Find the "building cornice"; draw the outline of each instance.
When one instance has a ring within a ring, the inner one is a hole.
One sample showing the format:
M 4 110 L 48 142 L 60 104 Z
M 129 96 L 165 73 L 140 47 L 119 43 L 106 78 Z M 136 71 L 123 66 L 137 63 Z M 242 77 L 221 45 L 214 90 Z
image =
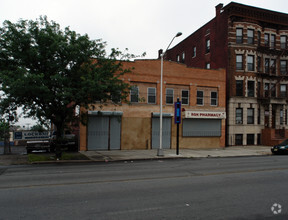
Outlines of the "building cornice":
M 223 8 L 224 12 L 225 13 L 230 17 L 234 16 L 246 18 L 262 22 L 274 24 L 281 25 L 288 27 L 288 14 L 283 13 L 255 7 L 241 4 L 233 2 L 232 2 Z

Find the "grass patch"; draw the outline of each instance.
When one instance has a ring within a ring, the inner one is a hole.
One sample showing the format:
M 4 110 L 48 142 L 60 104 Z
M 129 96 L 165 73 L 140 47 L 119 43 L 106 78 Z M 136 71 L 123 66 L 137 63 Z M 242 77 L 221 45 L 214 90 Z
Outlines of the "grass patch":
M 55 160 L 55 154 L 54 156 L 51 154 L 28 154 L 28 161 L 31 162 L 38 162 L 47 161 L 51 161 Z
M 55 154 L 50 154 L 52 153 L 46 154 L 48 153 L 43 154 L 39 154 L 35 153 L 37 154 L 28 154 L 28 161 L 32 163 L 35 162 L 53 161 L 57 160 Z M 86 156 L 78 152 L 63 152 L 61 157 L 60 160 L 90 160 Z
M 78 152 L 64 152 L 62 155 L 61 160 L 89 160 L 89 158 L 82 154 Z

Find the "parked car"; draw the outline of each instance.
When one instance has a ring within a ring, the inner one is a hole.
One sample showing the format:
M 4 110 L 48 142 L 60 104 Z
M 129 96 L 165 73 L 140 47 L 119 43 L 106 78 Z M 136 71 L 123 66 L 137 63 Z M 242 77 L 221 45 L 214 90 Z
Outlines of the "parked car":
M 279 144 L 274 146 L 271 148 L 271 152 L 274 154 L 288 154 L 288 139 L 286 139 L 286 140 Z
M 61 141 L 61 146 L 62 150 L 69 151 L 78 151 L 78 143 L 77 136 L 69 131 L 65 131 L 64 136 L 63 134 L 63 139 Z M 50 151 L 53 152 L 56 150 L 56 142 L 55 144 L 56 138 L 56 132 L 53 132 L 53 134 L 51 138 Z

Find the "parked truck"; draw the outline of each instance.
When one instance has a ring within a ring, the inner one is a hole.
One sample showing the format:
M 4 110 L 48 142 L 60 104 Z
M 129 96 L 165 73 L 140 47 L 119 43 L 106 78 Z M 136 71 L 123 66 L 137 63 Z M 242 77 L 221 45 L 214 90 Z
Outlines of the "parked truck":
M 31 140 L 27 141 L 26 148 L 27 153 L 30 153 L 34 151 L 38 151 L 55 152 L 56 148 L 56 132 L 53 132 L 51 136 L 47 139 L 39 140 Z M 64 151 L 78 151 L 78 140 L 76 135 L 71 133 L 68 131 L 66 131 L 61 141 L 60 140 L 61 148 Z

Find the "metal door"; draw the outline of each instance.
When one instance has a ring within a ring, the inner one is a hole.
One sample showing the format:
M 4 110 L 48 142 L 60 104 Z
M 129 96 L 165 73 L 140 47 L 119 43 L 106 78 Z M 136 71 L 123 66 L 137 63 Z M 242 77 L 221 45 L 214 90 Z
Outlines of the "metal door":
M 89 117 L 88 126 L 88 150 L 108 150 L 109 130 L 109 117 Z
M 162 148 L 165 149 L 170 149 L 171 147 L 171 118 L 165 117 L 162 122 L 163 122 L 162 129 Z M 158 149 L 160 144 L 160 136 L 159 138 L 160 130 L 160 118 L 156 117 L 158 118 L 154 117 L 156 118 L 152 118 L 152 149 Z
M 121 141 L 121 117 L 105 116 L 94 116 L 90 117 L 89 116 L 88 129 L 88 147 L 87 145 L 88 150 L 118 150 L 120 149 Z
M 121 117 L 110 117 L 110 138 L 109 136 L 110 144 L 110 150 L 120 150 L 121 140 Z

